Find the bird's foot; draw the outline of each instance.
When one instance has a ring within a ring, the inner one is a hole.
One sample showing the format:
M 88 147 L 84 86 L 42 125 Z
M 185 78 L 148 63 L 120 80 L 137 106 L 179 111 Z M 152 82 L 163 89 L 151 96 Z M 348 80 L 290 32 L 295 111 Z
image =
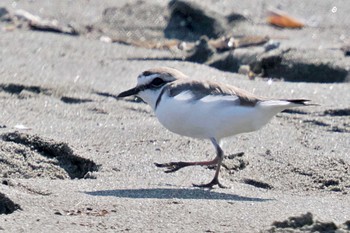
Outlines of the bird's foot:
M 214 178 L 210 183 L 204 184 L 193 184 L 194 187 L 205 188 L 213 189 L 214 184 L 215 185 L 218 185 L 219 189 L 220 188 L 226 189 L 230 187 L 228 187 L 223 185 L 219 182 L 218 178 Z
M 171 162 L 169 163 L 162 163 L 164 164 L 157 163 L 153 163 L 158 167 L 162 168 L 166 168 L 168 169 L 163 172 L 167 173 L 171 173 L 176 171 L 182 168 L 193 165 L 192 163 L 186 162 Z

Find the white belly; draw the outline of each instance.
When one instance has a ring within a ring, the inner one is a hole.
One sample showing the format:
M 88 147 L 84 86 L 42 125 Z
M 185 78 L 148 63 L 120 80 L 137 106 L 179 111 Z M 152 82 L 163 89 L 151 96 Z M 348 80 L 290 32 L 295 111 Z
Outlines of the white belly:
M 221 101 L 220 98 L 212 99 L 208 100 L 204 98 L 201 100 L 190 101 L 187 99 L 175 98 L 171 98 L 164 96 L 161 100 L 156 110 L 156 115 L 161 124 L 165 126 L 169 130 L 175 133 L 186 136 L 197 138 L 209 138 L 213 137 L 219 140 L 223 138 L 242 133 L 254 131 L 260 128 L 264 125 L 261 121 L 261 111 L 259 108 L 247 106 L 240 106 L 235 104 L 235 97 Z

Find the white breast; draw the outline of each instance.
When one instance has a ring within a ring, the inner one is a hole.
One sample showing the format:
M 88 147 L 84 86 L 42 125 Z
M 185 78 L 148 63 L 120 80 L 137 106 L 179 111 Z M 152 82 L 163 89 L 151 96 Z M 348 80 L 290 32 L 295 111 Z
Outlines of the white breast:
M 156 110 L 156 115 L 159 120 L 168 130 L 181 135 L 198 138 L 209 138 L 213 137 L 219 140 L 222 138 L 232 136 L 237 134 L 256 130 L 262 126 L 259 121 L 260 115 L 259 108 L 247 106 L 240 106 L 239 103 L 238 97 L 234 96 L 208 96 L 198 100 L 193 99 L 191 92 L 185 92 L 173 97 L 169 97 L 165 94 L 162 98 Z

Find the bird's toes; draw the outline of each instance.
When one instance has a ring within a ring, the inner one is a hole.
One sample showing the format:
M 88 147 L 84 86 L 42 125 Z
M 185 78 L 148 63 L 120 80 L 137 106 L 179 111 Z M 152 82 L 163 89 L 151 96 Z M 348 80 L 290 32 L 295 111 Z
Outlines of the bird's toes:
M 217 179 L 213 179 L 210 183 L 204 184 L 191 184 L 195 187 L 204 188 L 213 189 L 213 186 L 218 185 L 219 188 L 227 189 L 230 188 L 226 186 L 221 184 Z
M 170 173 L 175 171 L 178 170 L 177 166 L 175 165 L 177 164 L 175 164 L 171 162 L 172 163 L 161 163 L 163 164 L 158 163 L 154 163 L 155 165 L 156 166 L 161 168 L 165 168 L 167 169 L 163 172 L 168 173 Z
M 161 164 L 159 163 L 155 163 L 156 166 L 161 168 L 165 168 L 168 169 L 163 172 L 167 173 L 171 173 L 176 171 L 184 167 L 189 166 L 189 163 L 183 162 L 171 162 L 169 163 L 165 163 Z
M 213 189 L 213 185 L 211 184 L 198 184 L 192 183 L 192 186 L 195 187 L 200 188 L 204 188 Z
M 164 167 L 168 167 L 168 163 L 155 163 L 153 164 L 157 167 L 163 168 Z

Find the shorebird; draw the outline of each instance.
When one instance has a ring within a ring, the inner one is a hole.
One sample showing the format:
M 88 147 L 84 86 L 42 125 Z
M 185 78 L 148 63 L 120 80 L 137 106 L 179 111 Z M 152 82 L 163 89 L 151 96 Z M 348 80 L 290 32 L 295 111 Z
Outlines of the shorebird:
M 214 177 L 208 184 L 193 184 L 194 186 L 212 188 L 215 184 L 222 188 L 226 187 L 219 182 L 219 174 L 221 165 L 224 157 L 224 153 L 220 145 L 221 139 L 243 133 L 255 131 L 261 128 L 269 122 L 274 115 L 288 108 L 298 107 L 307 105 L 308 100 L 304 99 L 271 99 L 260 97 L 231 85 L 212 81 L 207 81 L 192 79 L 181 72 L 175 69 L 167 67 L 160 67 L 147 70 L 138 75 L 136 87 L 130 89 L 119 94 L 118 98 L 135 95 L 141 98 L 145 102 L 150 105 L 159 121 L 165 128 L 177 134 L 194 138 L 205 139 L 209 139 L 214 146 L 216 151 L 216 157 L 211 161 L 186 162 L 154 163 L 158 167 L 166 168 L 165 172 L 170 173 L 189 166 L 207 166 L 216 165 L 216 169 Z

